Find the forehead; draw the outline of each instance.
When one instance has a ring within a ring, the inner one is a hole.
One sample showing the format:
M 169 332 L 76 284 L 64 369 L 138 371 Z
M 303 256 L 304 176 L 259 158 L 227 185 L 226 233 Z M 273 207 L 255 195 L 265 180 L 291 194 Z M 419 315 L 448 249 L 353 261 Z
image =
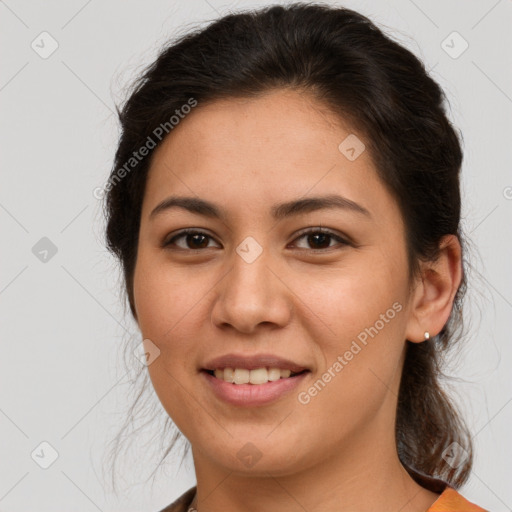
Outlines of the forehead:
M 332 140 L 326 137 L 326 131 L 331 131 L 334 140 L 339 139 L 342 120 L 337 118 L 307 94 L 289 90 L 276 90 L 262 95 L 256 98 L 239 98 L 225 99 L 202 105 L 201 103 L 174 129 L 156 153 L 169 152 L 177 147 L 199 157 L 207 154 L 211 164 L 215 163 L 212 157 L 221 161 L 228 157 L 232 160 L 245 161 L 249 158 L 264 161 L 267 154 L 271 154 L 272 158 L 284 156 L 288 162 L 291 156 L 291 151 L 299 158 L 303 158 L 309 150 L 333 152 Z M 349 132 L 349 128 L 341 128 L 341 133 Z
M 200 104 L 178 124 L 155 151 L 148 177 L 144 209 L 146 211 L 170 194 L 194 195 L 220 201 L 229 199 L 238 204 L 245 202 L 247 210 L 305 196 L 338 193 L 365 206 L 370 211 L 395 207 L 394 202 L 379 179 L 368 151 L 363 150 L 363 136 L 355 134 L 349 126 L 309 95 L 289 90 L 278 90 L 256 98 L 226 99 L 204 105 Z M 354 159 L 347 158 L 345 140 L 361 154 Z

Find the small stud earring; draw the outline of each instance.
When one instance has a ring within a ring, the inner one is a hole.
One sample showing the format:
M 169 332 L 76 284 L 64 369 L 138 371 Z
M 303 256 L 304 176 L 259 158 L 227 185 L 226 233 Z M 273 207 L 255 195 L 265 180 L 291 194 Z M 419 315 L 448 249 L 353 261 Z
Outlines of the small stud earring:
M 428 331 L 427 331 L 424 333 L 425 341 L 429 339 L 430 337 L 430 335 Z

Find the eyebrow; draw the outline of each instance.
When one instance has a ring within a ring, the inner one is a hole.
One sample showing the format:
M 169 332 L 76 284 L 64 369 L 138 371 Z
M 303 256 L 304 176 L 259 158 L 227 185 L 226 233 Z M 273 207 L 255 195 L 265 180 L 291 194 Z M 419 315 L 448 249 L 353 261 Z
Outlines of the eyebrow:
M 345 197 L 337 195 L 326 195 L 328 196 L 313 197 L 295 200 L 274 205 L 271 209 L 271 214 L 274 219 L 279 220 L 287 217 L 304 214 L 322 209 L 328 209 L 339 208 L 360 214 L 370 218 L 372 217 L 370 212 L 364 207 L 357 203 Z M 208 201 L 196 197 L 170 196 L 158 204 L 150 213 L 149 218 L 151 219 L 164 212 L 174 208 L 181 208 L 203 216 L 225 220 L 226 216 L 218 206 Z

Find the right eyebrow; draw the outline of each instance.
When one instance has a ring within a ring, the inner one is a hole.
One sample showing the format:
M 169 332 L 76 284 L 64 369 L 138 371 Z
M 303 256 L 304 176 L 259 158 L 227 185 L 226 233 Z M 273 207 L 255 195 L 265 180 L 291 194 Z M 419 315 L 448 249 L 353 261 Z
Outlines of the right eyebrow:
M 347 198 L 337 195 L 322 196 L 300 199 L 286 202 L 275 205 L 271 208 L 271 213 L 274 219 L 279 220 L 291 216 L 304 214 L 321 209 L 328 208 L 339 208 L 360 214 L 370 218 L 372 217 L 370 212 L 363 206 Z M 172 208 L 181 208 L 194 213 L 208 217 L 220 219 L 225 221 L 227 216 L 220 207 L 211 202 L 196 197 L 174 196 L 170 196 L 158 204 L 151 212 L 149 217 L 152 218 Z

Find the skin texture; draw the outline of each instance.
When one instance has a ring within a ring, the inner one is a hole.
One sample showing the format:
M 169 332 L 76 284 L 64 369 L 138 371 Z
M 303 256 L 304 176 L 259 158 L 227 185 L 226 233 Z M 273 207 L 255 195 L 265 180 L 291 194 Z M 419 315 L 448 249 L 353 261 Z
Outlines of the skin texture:
M 404 226 L 397 204 L 377 176 L 368 150 L 351 162 L 337 147 L 353 131 L 303 92 L 276 90 L 257 98 L 224 100 L 199 106 L 176 126 L 153 156 L 144 197 L 134 284 L 135 305 L 140 332 L 160 349 L 160 354 L 148 367 L 153 386 L 166 411 L 191 443 L 197 479 L 199 512 L 239 510 L 423 512 L 439 497 L 414 483 L 400 463 L 396 450 L 394 427 L 396 403 L 406 341 L 423 342 L 425 330 L 436 336 L 448 319 L 461 276 L 460 245 L 454 235 L 443 238 L 441 258 L 428 267 L 409 294 Z M 252 408 L 236 407 L 219 400 L 207 387 L 198 371 L 209 359 L 232 352 L 243 354 L 271 353 L 287 358 L 312 369 L 298 389 L 270 405 Z M 275 203 L 336 193 L 350 199 L 370 210 L 371 218 L 343 209 L 324 209 L 276 221 L 269 212 Z M 361 332 L 374 325 L 396 302 L 402 307 L 368 342 L 307 405 L 299 403 L 297 394 L 310 388 L 348 349 Z M 223 221 L 173 207 L 150 219 L 152 209 L 170 195 L 199 197 L 213 202 L 226 213 Z M 256 260 L 248 264 L 235 250 L 250 235 L 264 250 Z M 302 230 L 321 226 L 352 242 L 341 245 L 335 238 L 319 239 L 300 235 Z M 183 228 L 195 228 L 210 237 L 196 243 L 185 235 L 166 248 L 160 245 Z M 249 468 L 236 455 L 250 441 L 262 456 Z

